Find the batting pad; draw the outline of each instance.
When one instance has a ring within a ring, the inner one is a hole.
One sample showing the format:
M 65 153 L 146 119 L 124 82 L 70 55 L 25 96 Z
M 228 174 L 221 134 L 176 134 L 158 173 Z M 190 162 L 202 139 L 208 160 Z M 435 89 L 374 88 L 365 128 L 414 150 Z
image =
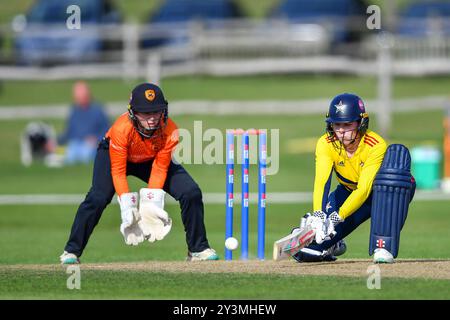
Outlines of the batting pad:
M 405 222 L 407 215 L 413 187 L 410 170 L 411 166 L 411 159 L 409 151 L 404 145 L 398 144 L 393 144 L 388 147 L 381 166 L 374 180 L 373 187 L 371 214 L 371 228 L 369 250 L 371 256 L 376 248 L 383 248 L 389 251 L 395 258 L 398 254 L 400 238 L 400 232 Z

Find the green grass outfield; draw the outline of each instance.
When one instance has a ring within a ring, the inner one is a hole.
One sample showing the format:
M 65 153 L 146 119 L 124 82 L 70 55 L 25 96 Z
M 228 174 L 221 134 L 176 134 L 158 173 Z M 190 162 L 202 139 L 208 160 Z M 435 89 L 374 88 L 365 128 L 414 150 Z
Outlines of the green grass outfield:
M 2 206 L 2 212 L 0 216 L 1 250 L 0 264 L 43 264 L 56 263 L 68 237 L 77 205 L 44 205 L 24 206 L 17 205 L 13 206 Z M 120 211 L 118 205 L 110 205 L 104 213 L 100 222 L 92 236 L 82 258 L 84 263 L 105 262 L 122 262 L 154 260 L 183 260 L 186 255 L 186 244 L 178 207 L 174 205 L 167 205 L 167 210 L 174 221 L 174 226 L 168 237 L 159 242 L 132 247 L 126 246 L 119 231 L 120 219 Z M 447 232 L 450 227 L 450 220 L 447 209 L 450 201 L 414 201 L 403 232 L 399 258 L 424 259 L 450 259 L 450 243 Z M 292 227 L 298 225 L 301 215 L 309 209 L 309 204 L 268 204 L 267 223 L 266 237 L 268 245 L 291 231 Z M 206 204 L 205 211 L 205 222 L 210 243 L 223 258 L 223 249 L 225 214 L 224 205 Z M 370 224 L 365 223 L 348 237 L 348 250 L 344 258 L 368 258 L 368 244 Z M 250 258 L 256 258 L 256 206 L 250 206 Z M 240 240 L 240 211 L 237 205 L 235 217 L 235 234 Z M 266 256 L 270 259 L 272 246 L 267 245 Z
M 197 76 L 185 76 L 162 78 L 161 85 L 168 103 L 179 100 L 288 100 L 311 99 L 321 98 L 330 99 L 341 92 L 351 92 L 356 93 L 364 99 L 374 99 L 377 95 L 377 80 L 373 77 L 360 77 L 340 75 L 269 75 L 265 76 L 223 77 Z M 68 80 L 59 80 L 57 81 L 7 81 L 0 83 L 0 106 L 60 104 L 67 105 L 71 103 L 71 92 L 74 81 Z M 450 76 L 437 76 L 435 77 L 421 77 L 413 78 L 395 77 L 392 90 L 394 98 L 411 98 L 432 95 L 448 95 L 450 84 Z M 93 96 L 101 102 L 127 102 L 131 91 L 141 80 L 126 81 L 119 79 L 97 79 L 87 81 L 91 87 Z
M 119 299 L 358 299 L 450 299 L 450 279 L 406 278 L 382 278 L 381 290 L 369 290 L 366 286 L 367 277 L 357 275 L 350 277 L 322 276 L 299 276 L 276 274 L 207 273 L 183 272 L 179 273 L 147 272 L 128 270 L 84 270 L 81 264 L 81 290 L 67 290 L 66 285 L 67 275 L 62 268 L 51 271 L 27 269 L 13 271 L 4 267 L 17 264 L 57 264 L 59 255 L 67 238 L 71 223 L 77 206 L 59 206 L 38 205 L 34 206 L 1 206 L 0 225 L 1 242 L 0 287 L 0 299 L 70 299 L 74 298 Z M 118 207 L 112 205 L 105 212 L 90 241 L 82 258 L 83 263 L 133 262 L 154 261 L 182 261 L 187 253 L 179 211 L 176 206 L 167 206 L 168 211 L 174 220 L 172 232 L 162 241 L 152 244 L 145 243 L 137 247 L 126 246 L 118 229 L 120 218 Z M 447 211 L 450 201 L 414 202 L 402 234 L 399 258 L 424 259 L 449 259 L 450 245 L 448 238 L 450 219 Z M 308 205 L 273 205 L 268 206 L 266 256 L 270 260 L 272 242 L 289 231 L 297 223 L 301 212 L 308 210 Z M 223 258 L 224 208 L 220 205 L 206 205 L 206 224 L 210 243 Z M 342 258 L 359 258 L 368 259 L 368 237 L 370 225 L 367 221 L 347 238 L 348 250 Z M 256 247 L 256 212 L 252 209 L 250 233 L 250 258 L 255 259 Z M 239 213 L 235 222 L 239 227 Z M 236 236 L 241 238 L 237 229 Z
M 0 281 L 2 285 L 0 292 L 0 299 L 127 299 L 190 300 L 194 299 L 219 300 L 227 299 L 234 300 L 248 299 L 255 300 L 274 299 L 292 300 L 349 299 L 357 300 L 376 299 L 415 299 L 438 300 L 449 299 L 448 288 L 450 284 L 450 280 L 410 279 L 402 279 L 390 278 L 383 281 L 380 290 L 369 290 L 366 286 L 366 279 L 353 277 L 305 276 L 266 275 L 212 274 L 190 274 L 158 273 L 119 271 L 82 271 L 81 290 L 70 290 L 66 288 L 67 274 L 62 270 L 58 272 L 50 272 L 46 271 L 34 272 L 25 271 L 20 273 L 8 271 L 3 273 L 0 269 Z

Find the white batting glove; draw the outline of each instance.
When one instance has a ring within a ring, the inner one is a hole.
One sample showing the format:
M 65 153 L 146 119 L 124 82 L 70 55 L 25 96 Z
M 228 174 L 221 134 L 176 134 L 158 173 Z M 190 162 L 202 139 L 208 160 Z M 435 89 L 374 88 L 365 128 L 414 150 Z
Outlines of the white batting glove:
M 144 237 L 143 233 L 138 224 L 140 218 L 139 213 L 137 206 L 138 202 L 138 194 L 135 192 L 131 193 L 125 193 L 118 197 L 118 201 L 120 205 L 122 222 L 120 227 L 120 231 L 122 234 L 127 245 L 135 245 L 135 246 L 144 241 Z
M 336 211 L 333 211 L 328 217 L 329 220 L 333 225 L 335 227 L 340 223 L 344 221 L 344 219 L 342 219 Z
M 340 223 L 344 221 L 339 215 L 336 211 L 335 211 L 330 214 L 325 222 L 325 240 L 329 240 L 333 238 L 336 234 L 335 227 Z
M 311 227 L 315 232 L 315 240 L 317 244 L 321 244 L 324 240 L 325 236 L 324 225 L 326 218 L 326 214 L 321 211 L 316 211 L 312 214 L 309 214 L 307 217 L 306 224 L 311 226 Z
M 336 235 L 335 226 L 344 220 L 340 217 L 336 211 L 332 213 L 327 217 L 323 211 L 315 211 L 309 219 L 309 222 L 313 228 L 316 232 L 316 236 L 315 240 L 319 245 L 325 241 L 330 240 Z
M 165 192 L 161 189 L 142 188 L 140 191 L 139 211 L 141 219 L 139 225 L 143 232 L 144 236 L 149 242 L 153 242 L 157 240 L 161 240 L 170 232 L 172 225 L 172 221 L 167 213 L 164 209 L 164 200 Z

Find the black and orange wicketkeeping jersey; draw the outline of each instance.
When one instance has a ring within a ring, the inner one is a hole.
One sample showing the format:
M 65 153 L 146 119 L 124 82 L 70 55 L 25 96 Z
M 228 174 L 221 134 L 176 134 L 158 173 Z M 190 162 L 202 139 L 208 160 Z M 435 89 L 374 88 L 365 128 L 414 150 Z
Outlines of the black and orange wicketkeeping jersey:
M 176 147 L 179 140 L 177 126 L 169 117 L 163 132 L 150 139 L 143 139 L 134 126 L 129 117 L 128 113 L 123 113 L 115 122 L 105 135 L 110 139 L 110 146 L 109 150 L 111 159 L 111 171 L 115 190 L 118 195 L 129 192 L 128 183 L 126 177 L 126 172 L 127 162 L 138 163 L 154 160 L 152 165 L 150 177 L 148 184 L 148 188 L 157 188 L 162 189 L 165 182 L 173 151 Z

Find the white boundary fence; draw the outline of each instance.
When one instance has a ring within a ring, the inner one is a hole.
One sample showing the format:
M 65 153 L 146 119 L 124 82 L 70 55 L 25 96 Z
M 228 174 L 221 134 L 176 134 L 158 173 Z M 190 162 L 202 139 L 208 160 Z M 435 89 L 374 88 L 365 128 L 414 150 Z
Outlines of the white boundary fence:
M 384 61 L 358 59 L 342 56 L 325 56 L 290 58 L 259 58 L 226 60 L 228 59 L 196 59 L 165 65 L 160 60 L 160 54 L 154 54 L 148 55 L 147 64 L 131 67 L 127 64 L 119 63 L 108 63 L 69 65 L 53 67 L 21 66 L 0 66 L 0 80 L 62 80 L 83 78 L 87 79 L 106 78 L 133 78 L 158 79 L 171 76 L 192 75 L 235 76 L 240 75 L 269 74 L 314 73 L 331 73 L 378 76 L 385 66 Z M 392 61 L 389 73 L 393 76 L 410 76 L 417 77 L 431 75 L 450 75 L 450 58 L 439 58 L 396 60 Z

